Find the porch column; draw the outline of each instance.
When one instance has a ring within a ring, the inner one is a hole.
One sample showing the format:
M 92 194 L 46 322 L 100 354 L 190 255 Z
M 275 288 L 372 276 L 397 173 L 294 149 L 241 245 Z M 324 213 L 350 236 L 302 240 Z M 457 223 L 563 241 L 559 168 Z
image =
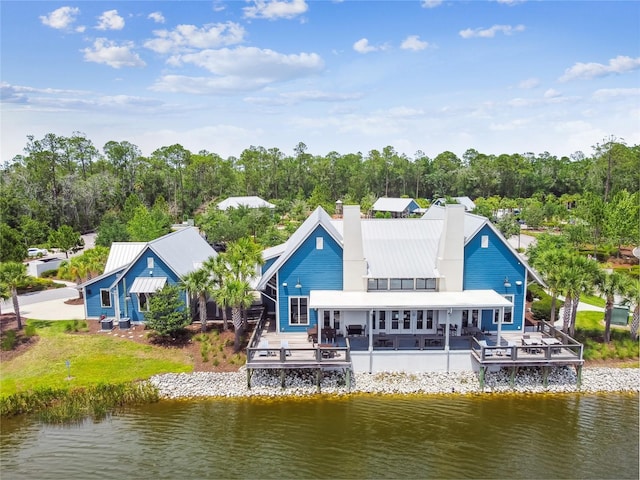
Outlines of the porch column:
M 369 310 L 366 321 L 366 327 L 368 334 L 368 341 L 369 363 L 369 373 L 372 374 L 373 364 L 373 339 L 372 324 L 371 320 L 373 317 L 373 310 Z
M 504 307 L 500 307 L 499 312 L 498 322 L 497 339 L 497 346 L 501 346 L 501 329 L 504 316 Z
M 452 307 L 447 310 L 446 322 L 445 327 L 445 351 L 449 351 L 449 343 L 450 317 L 452 313 Z

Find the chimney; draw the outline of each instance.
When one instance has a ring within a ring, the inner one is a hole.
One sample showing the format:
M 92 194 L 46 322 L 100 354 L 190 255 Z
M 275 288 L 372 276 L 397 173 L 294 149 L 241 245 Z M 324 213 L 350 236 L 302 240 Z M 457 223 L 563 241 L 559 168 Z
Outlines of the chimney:
M 366 275 L 367 271 L 363 251 L 361 220 L 360 209 L 359 205 L 345 205 L 343 208 L 343 291 L 366 291 Z
M 465 210 L 463 205 L 457 204 L 445 205 L 445 215 L 442 233 L 438 250 L 437 267 L 439 272 L 442 277 L 439 282 L 439 291 L 461 292 L 463 288 L 464 248 L 464 224 Z

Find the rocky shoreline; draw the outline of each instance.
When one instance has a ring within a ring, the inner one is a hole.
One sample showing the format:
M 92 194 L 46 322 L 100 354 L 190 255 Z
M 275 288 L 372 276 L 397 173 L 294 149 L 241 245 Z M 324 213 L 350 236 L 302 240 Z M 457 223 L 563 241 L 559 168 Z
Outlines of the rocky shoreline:
M 345 375 L 341 372 L 325 372 L 321 385 L 322 394 L 334 395 L 365 394 L 385 395 L 402 394 L 436 395 L 447 394 L 516 393 L 528 394 L 543 393 L 608 393 L 621 392 L 640 393 L 640 368 L 590 368 L 582 370 L 582 385 L 578 389 L 575 371 L 569 368 L 553 370 L 548 376 L 548 385 L 544 387 L 541 371 L 530 369 L 519 371 L 512 387 L 508 370 L 486 374 L 484 390 L 480 388 L 478 378 L 474 372 L 384 373 L 371 374 L 363 373 L 351 374 L 352 385 L 350 390 L 346 388 Z M 285 389 L 281 388 L 279 372 L 257 371 L 253 374 L 250 390 L 246 386 L 247 378 L 246 371 L 228 373 L 199 372 L 188 374 L 163 374 L 152 377 L 149 382 L 159 389 L 161 398 L 180 399 L 211 397 L 225 398 L 250 397 L 309 396 L 318 395 L 315 379 L 315 372 L 302 371 L 288 372 L 286 376 Z

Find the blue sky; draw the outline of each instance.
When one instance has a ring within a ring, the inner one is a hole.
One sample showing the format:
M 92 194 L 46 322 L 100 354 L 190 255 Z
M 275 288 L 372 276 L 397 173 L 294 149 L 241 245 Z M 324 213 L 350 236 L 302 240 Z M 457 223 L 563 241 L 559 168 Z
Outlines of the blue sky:
M 289 155 L 300 141 L 314 154 L 367 152 L 390 145 L 411 159 L 419 150 L 432 157 L 448 149 L 461 156 L 469 147 L 488 154 L 533 152 L 567 156 L 579 150 L 591 155 L 593 145 L 612 135 L 631 144 L 640 144 L 640 2 L 550 1 L 268 1 L 120 1 L 41 2 L 1 0 L 1 161 L 22 153 L 28 135 L 85 133 L 99 149 L 109 140 L 133 142 L 147 155 L 157 148 L 178 143 L 192 151 L 208 150 L 224 157 L 237 156 L 251 145 L 275 148 Z

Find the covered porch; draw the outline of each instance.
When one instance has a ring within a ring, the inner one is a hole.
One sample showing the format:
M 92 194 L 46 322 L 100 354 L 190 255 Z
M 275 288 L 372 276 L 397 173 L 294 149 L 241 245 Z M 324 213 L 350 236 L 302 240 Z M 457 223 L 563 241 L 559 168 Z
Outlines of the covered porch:
M 514 324 L 513 305 L 511 301 L 493 290 L 469 290 L 460 292 L 326 291 L 311 290 L 309 307 L 316 311 L 316 324 L 310 326 L 307 331 L 310 341 L 325 343 L 335 342 L 339 344 L 348 338 L 352 350 L 449 350 L 453 349 L 470 350 L 472 346 L 472 339 L 482 340 L 484 336 L 492 333 L 498 335 L 507 330 L 522 332 L 521 322 Z

